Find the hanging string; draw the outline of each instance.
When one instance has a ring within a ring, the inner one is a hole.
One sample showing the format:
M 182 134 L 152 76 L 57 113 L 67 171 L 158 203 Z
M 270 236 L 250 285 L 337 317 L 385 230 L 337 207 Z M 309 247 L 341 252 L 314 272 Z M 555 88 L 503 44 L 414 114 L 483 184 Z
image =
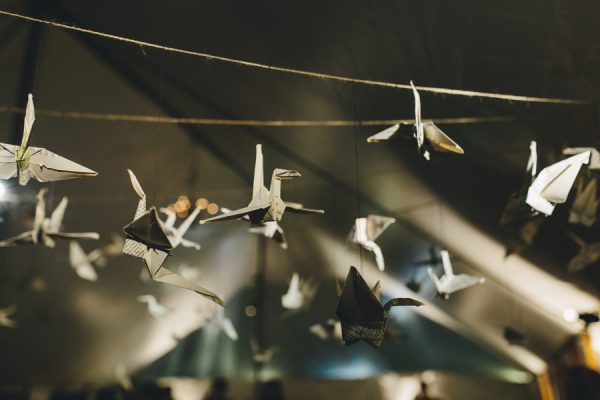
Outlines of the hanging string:
M 335 127 L 364 126 L 383 126 L 403 123 L 408 124 L 415 124 L 415 119 L 352 120 L 253 120 L 231 119 L 197 118 L 182 118 L 146 115 L 99 113 L 36 109 L 36 116 L 80 120 L 87 120 L 117 122 L 131 122 L 165 124 L 186 125 L 227 126 L 284 127 Z M 542 117 L 532 116 L 493 116 L 489 117 L 471 117 L 439 118 L 427 119 L 437 124 L 469 124 L 513 122 L 540 119 Z M 12 106 L 0 106 L 0 113 L 24 114 L 26 109 Z
M 357 212 L 357 218 L 361 218 L 360 190 L 359 173 L 359 133 L 358 126 L 355 122 L 354 126 L 355 158 L 355 180 L 356 190 Z M 352 85 L 353 114 L 356 122 L 357 118 L 356 91 L 355 85 Z M 363 273 L 363 246 L 359 246 L 360 262 L 360 269 L 362 275 Z
M 158 175 L 159 153 L 160 155 L 159 146 L 159 138 L 161 127 L 160 122 L 158 123 L 155 132 L 155 138 L 154 136 L 155 144 L 155 154 L 154 177 L 154 194 L 153 204 L 156 204 L 156 199 L 157 185 Z M 165 58 L 164 54 L 161 58 L 161 64 L 159 84 L 159 107 L 162 108 L 163 96 L 164 83 L 165 63 Z M 160 118 L 159 116 L 159 122 Z
M 117 41 L 133 44 L 137 46 L 152 48 L 202 58 L 213 61 L 218 61 L 253 68 L 321 79 L 338 81 L 357 84 L 407 90 L 413 90 L 409 84 L 404 84 L 373 80 L 356 78 L 276 66 L 228 57 L 220 56 L 203 52 L 182 49 L 143 41 L 66 24 L 32 17 L 3 10 L 0 10 L 0 14 L 17 18 L 28 21 L 105 38 Z M 459 96 L 487 98 L 518 102 L 565 104 L 589 104 L 589 101 L 575 99 L 555 98 L 535 97 L 509 94 L 505 94 L 424 86 L 415 86 L 419 91 L 426 92 Z

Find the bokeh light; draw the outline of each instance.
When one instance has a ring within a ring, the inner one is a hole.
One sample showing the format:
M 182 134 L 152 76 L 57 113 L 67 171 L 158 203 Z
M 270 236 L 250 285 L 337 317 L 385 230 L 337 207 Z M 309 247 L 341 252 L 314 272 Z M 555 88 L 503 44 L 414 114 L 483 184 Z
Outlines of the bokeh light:
M 213 215 L 217 214 L 219 210 L 219 206 L 215 203 L 210 203 L 207 207 L 207 212 L 212 215 Z
M 209 201 L 205 198 L 198 198 L 195 203 L 197 208 L 202 209 L 200 210 L 206 209 L 209 203 Z

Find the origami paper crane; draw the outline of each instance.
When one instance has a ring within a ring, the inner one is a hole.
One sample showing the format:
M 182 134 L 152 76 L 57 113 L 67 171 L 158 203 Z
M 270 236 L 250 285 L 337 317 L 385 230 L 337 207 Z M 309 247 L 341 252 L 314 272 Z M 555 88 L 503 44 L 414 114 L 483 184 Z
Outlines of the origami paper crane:
M 69 260 L 72 267 L 80 278 L 90 281 L 97 281 L 98 276 L 92 264 L 98 262 L 101 264 L 105 262 L 103 253 L 101 249 L 95 249 L 87 255 L 79 243 L 75 241 L 71 241 L 69 251 Z
M 464 154 L 464 150 L 441 130 L 431 121 L 422 121 L 421 116 L 421 105 L 420 96 L 412 81 L 411 82 L 415 104 L 415 125 L 402 123 L 394 125 L 368 138 L 366 142 L 373 143 L 378 143 L 386 141 L 395 141 L 405 145 L 412 146 L 416 144 L 419 152 L 425 159 L 430 160 L 432 150 L 440 152 L 449 152 L 457 154 Z
M 379 246 L 375 241 L 387 228 L 390 225 L 395 222 L 394 218 L 376 215 L 368 215 L 367 217 L 355 219 L 355 224 L 350 234 L 352 242 L 359 245 L 368 250 L 374 253 L 377 265 L 380 271 L 386 269 L 382 252 Z
M 302 280 L 296 272 L 292 276 L 287 293 L 282 296 L 281 302 L 283 307 L 289 310 L 297 310 L 307 306 L 313 299 L 316 292 L 316 286 L 312 279 Z
M 521 190 L 512 194 L 509 199 L 501 220 L 502 225 L 513 221 L 527 219 L 540 213 L 547 216 L 552 214 L 556 204 L 560 204 L 566 202 L 568 195 L 583 164 L 588 164 L 590 157 L 589 151 L 575 155 L 544 168 L 538 175 L 537 170 L 537 143 L 533 140 L 530 145 L 530 157 L 527 165 L 525 182 Z
M 281 221 L 285 210 L 289 210 L 290 212 L 304 214 L 323 214 L 324 210 L 304 208 L 302 204 L 283 201 L 281 197 L 281 181 L 292 179 L 302 176 L 297 171 L 277 168 L 273 170 L 270 189 L 267 189 L 264 185 L 264 174 L 262 148 L 260 144 L 256 146 L 256 155 L 252 199 L 246 207 L 200 221 L 201 224 L 219 221 L 243 218 L 247 217 L 251 224 L 261 226 L 267 222 L 276 221 Z
M 149 314 L 154 318 L 159 320 L 165 317 L 169 314 L 171 310 L 167 307 L 158 302 L 155 296 L 151 295 L 141 295 L 137 297 L 137 301 L 143 303 L 147 304 Z
M 396 298 L 389 300 L 384 306 L 380 302 L 380 286 L 378 281 L 372 291 L 368 286 L 355 267 L 351 267 L 343 287 L 338 293 L 338 301 L 336 312 L 342 327 L 342 338 L 346 345 L 351 345 L 362 340 L 376 348 L 381 346 L 385 332 L 390 309 L 394 306 L 419 306 L 424 303 L 410 298 Z
M 447 300 L 452 294 L 478 284 L 481 284 L 485 282 L 485 278 L 473 276 L 465 274 L 455 274 L 452 267 L 449 254 L 446 250 L 440 251 L 444 273 L 444 274 L 440 279 L 435 273 L 432 268 L 428 268 L 428 272 L 436 287 L 438 293 Z
M 126 235 L 125 244 L 123 248 L 124 253 L 144 260 L 151 278 L 155 281 L 186 289 L 191 290 L 222 306 L 223 302 L 218 295 L 198 285 L 183 278 L 179 275 L 162 266 L 174 246 L 169 239 L 167 232 L 168 228 L 165 228 L 157 213 L 156 206 L 146 210 L 146 196 L 138 180 L 131 170 L 128 170 L 133 188 L 140 198 L 134 220 L 123 228 Z
M 68 202 L 68 198 L 64 197 L 48 219 L 45 215 L 45 195 L 48 189 L 44 188 L 38 192 L 37 199 L 37 203 L 33 225 L 33 229 L 16 236 L 0 242 L 0 247 L 8 247 L 35 244 L 33 245 L 41 244 L 52 249 L 55 245 L 55 239 L 91 239 L 95 240 L 99 239 L 99 234 L 94 232 L 69 233 L 60 231 L 63 219 Z
M 16 145 L 0 143 L 0 179 L 7 179 L 18 177 L 19 185 L 26 185 L 32 177 L 41 182 L 54 181 L 97 175 L 96 172 L 40 147 L 29 147 L 30 135 L 35 119 L 35 114 L 33 101 L 33 97 L 29 93 L 24 122 L 24 127 L 21 145 Z

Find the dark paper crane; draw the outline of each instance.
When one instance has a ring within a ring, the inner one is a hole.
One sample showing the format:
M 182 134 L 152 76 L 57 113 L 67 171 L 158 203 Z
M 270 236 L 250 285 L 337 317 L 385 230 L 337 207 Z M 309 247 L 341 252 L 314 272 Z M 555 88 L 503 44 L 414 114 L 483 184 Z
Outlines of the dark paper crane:
M 409 298 L 393 298 L 384 305 L 380 304 L 380 291 L 379 280 L 372 291 L 368 286 L 356 268 L 352 266 L 342 289 L 338 291 L 339 298 L 337 304 L 336 313 L 340 320 L 342 328 L 342 338 L 346 345 L 351 345 L 362 340 L 376 348 L 381 346 L 385 332 L 390 309 L 394 306 L 422 306 L 422 302 Z

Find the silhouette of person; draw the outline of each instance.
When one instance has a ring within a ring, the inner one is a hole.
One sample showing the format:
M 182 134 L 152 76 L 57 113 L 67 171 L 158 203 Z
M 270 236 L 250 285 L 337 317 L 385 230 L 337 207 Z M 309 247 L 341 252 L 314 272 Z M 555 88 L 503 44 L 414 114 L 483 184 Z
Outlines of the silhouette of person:
M 219 377 L 213 380 L 211 387 L 209 391 L 204 398 L 204 400 L 231 400 L 227 395 L 228 389 L 228 383 L 226 379 Z
M 425 382 L 421 381 L 421 390 L 417 395 L 414 400 L 436 400 L 436 398 L 432 397 L 428 394 L 428 386 Z
M 278 380 L 272 380 L 261 385 L 258 392 L 257 400 L 285 400 L 285 397 L 282 383 Z

